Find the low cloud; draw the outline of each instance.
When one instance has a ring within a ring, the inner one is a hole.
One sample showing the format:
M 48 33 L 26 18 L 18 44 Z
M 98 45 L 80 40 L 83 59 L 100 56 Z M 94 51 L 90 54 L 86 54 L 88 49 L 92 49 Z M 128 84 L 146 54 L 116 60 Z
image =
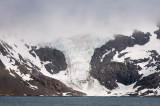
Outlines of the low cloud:
M 50 41 L 58 38 L 69 37 L 76 35 L 85 34 L 91 34 L 89 33 L 100 34 L 106 36 L 111 36 L 118 33 L 130 34 L 134 29 L 146 30 L 151 28 L 155 26 L 157 21 L 159 20 L 160 12 L 160 0 L 0 0 L 0 36 L 8 36 L 10 35 L 15 36 L 19 36 L 26 39 L 36 42 L 45 41 Z

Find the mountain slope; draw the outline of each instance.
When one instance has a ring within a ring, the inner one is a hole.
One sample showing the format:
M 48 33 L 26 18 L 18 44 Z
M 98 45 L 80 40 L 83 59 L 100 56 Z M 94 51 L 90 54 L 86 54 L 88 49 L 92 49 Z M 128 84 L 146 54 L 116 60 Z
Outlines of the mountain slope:
M 160 93 L 160 87 L 159 89 L 160 83 L 160 76 L 159 78 L 160 73 L 159 68 L 160 64 L 159 63 L 160 57 L 159 52 L 160 42 L 153 33 L 153 36 L 149 33 L 144 33 L 139 31 L 135 31 L 130 37 L 122 35 L 117 35 L 114 40 L 111 40 L 101 47 L 96 49 L 92 58 L 91 63 L 92 70 L 91 71 L 91 75 L 95 78 L 103 85 L 109 89 L 112 95 L 147 95 L 159 95 Z M 129 91 L 127 90 L 129 85 L 133 85 Z M 121 90 L 126 90 L 124 91 L 119 91 Z
M 75 96 L 78 95 L 84 95 L 83 93 L 76 91 L 75 91 L 71 88 L 67 87 L 66 85 L 59 81 L 53 78 L 52 74 L 65 70 L 67 66 L 65 58 L 63 54 L 63 53 L 58 50 L 50 48 L 44 47 L 46 48 L 39 48 L 34 46 L 34 47 L 28 45 L 22 41 L 13 38 L 3 41 L 2 39 L 0 42 L 0 70 L 0 95 L 13 95 L 17 96 L 28 95 L 44 95 L 53 96 L 66 94 Z
M 72 38 L 59 39 L 49 43 L 37 46 L 33 46 L 26 43 L 22 40 L 11 38 L 0 40 L 0 95 L 15 95 L 20 96 L 24 95 L 28 95 L 65 96 L 132 96 L 160 96 L 160 41 L 159 37 L 160 27 L 158 30 L 150 31 L 145 33 L 141 31 L 134 31 L 131 36 L 121 35 L 119 34 L 113 37 L 115 38 L 110 38 L 102 36 L 94 36 L 88 35 L 72 37 Z

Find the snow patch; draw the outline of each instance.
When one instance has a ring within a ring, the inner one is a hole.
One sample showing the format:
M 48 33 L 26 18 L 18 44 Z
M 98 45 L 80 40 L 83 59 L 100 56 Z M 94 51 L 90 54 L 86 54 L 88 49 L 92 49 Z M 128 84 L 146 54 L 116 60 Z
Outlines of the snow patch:
M 33 89 L 34 90 L 38 89 L 38 87 L 30 84 L 31 83 L 26 82 L 29 84 L 29 88 Z
M 103 62 L 104 57 L 110 53 L 112 51 L 107 51 L 102 57 L 100 62 Z
M 136 82 L 130 85 L 125 85 L 121 83 L 118 83 L 117 81 L 118 87 L 112 90 L 111 91 L 110 97 L 111 96 L 113 95 L 118 96 L 130 96 L 127 94 L 134 94 L 135 92 L 138 88 L 139 87 L 133 88 L 136 83 Z

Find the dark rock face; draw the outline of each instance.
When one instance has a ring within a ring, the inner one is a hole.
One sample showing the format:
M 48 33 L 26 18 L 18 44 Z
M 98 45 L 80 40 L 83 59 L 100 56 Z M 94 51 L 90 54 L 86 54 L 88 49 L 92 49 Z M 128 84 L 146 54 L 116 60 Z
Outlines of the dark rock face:
M 50 74 L 55 74 L 62 70 L 66 70 L 67 66 L 66 61 L 64 54 L 60 51 L 52 48 L 46 47 L 45 48 L 41 48 L 37 49 L 34 50 L 36 54 L 40 57 L 40 60 L 45 62 L 49 61 L 51 63 L 46 64 L 45 66 L 48 72 L 52 73 Z
M 159 29 L 158 30 L 154 32 L 157 36 L 157 39 L 160 39 L 160 25 L 159 27 L 158 25 Z
M 6 70 L 4 64 L 3 65 L 2 61 L 0 61 L 0 96 L 8 96 L 6 95 L 15 96 L 24 96 L 24 94 L 28 94 L 37 95 L 39 94 L 38 91 L 33 91 L 35 90 L 28 88 L 30 87 L 25 86 L 28 84 L 22 80 L 19 76 L 15 74 L 16 78 L 10 75 L 8 70 Z M 10 71 L 12 71 L 11 69 Z
M 8 54 L 8 50 L 7 52 L 8 49 L 5 49 L 5 48 L 7 44 L 5 43 L 6 42 L 0 41 L 4 43 L 0 44 L 0 53 L 1 51 L 2 55 L 4 55 L 4 56 Z
M 100 62 L 100 61 L 102 57 L 107 51 L 111 51 L 111 53 L 110 53 L 104 57 L 104 61 L 110 62 L 113 57 L 116 53 L 117 50 L 119 52 L 127 48 L 128 47 L 132 47 L 136 44 L 142 45 L 147 43 L 150 39 L 150 35 L 151 37 L 150 33 L 146 33 L 146 34 L 142 32 L 138 31 L 136 31 L 132 34 L 133 35 L 129 37 L 129 36 L 120 35 L 116 35 L 114 40 L 111 40 L 101 47 L 100 48 L 96 48 L 92 57 L 92 58 L 91 62 L 93 60 L 99 62 Z M 92 65 L 92 62 L 91 63 Z
M 159 71 L 160 69 L 160 56 L 157 52 L 156 50 L 151 50 L 153 51 L 148 51 L 151 53 L 150 57 L 151 55 L 151 60 L 150 58 L 148 65 L 147 63 L 146 67 L 156 67 L 156 69 L 154 70 Z M 155 61 L 154 63 L 152 62 Z
M 26 85 L 26 83 L 19 78 L 17 78 L 19 77 L 15 78 L 10 75 L 9 75 L 8 71 L 1 68 L 0 69 L 0 86 L 1 84 L 0 89 L 0 96 L 4 96 L 2 95 L 7 96 L 7 95 L 14 96 L 24 96 L 24 94 L 31 94 L 36 95 L 36 94 L 33 89 L 28 88 Z
M 143 45 L 147 43 L 148 42 L 149 42 L 151 34 L 148 32 L 145 34 L 144 32 L 136 31 L 132 34 L 133 39 L 134 37 L 135 39 L 134 40 L 135 44 Z
M 136 85 L 134 87 L 140 86 L 141 87 L 137 89 L 140 90 L 147 88 L 150 89 L 155 89 L 160 86 L 160 72 L 157 73 L 155 73 L 145 77 L 142 79 L 137 81 Z
M 125 85 L 129 85 L 133 83 L 138 79 L 140 78 L 140 74 L 139 76 L 137 69 L 137 66 L 133 65 L 129 63 L 124 64 L 126 63 L 114 62 L 110 62 L 103 65 L 104 66 L 100 69 L 102 70 L 97 70 L 91 71 L 91 75 L 95 78 L 99 80 L 100 83 L 109 89 L 113 89 L 119 86 L 117 85 L 116 81 L 117 82 L 121 83 Z
M 68 92 L 68 95 L 73 96 L 83 96 L 87 95 L 78 91 L 76 91 L 68 87 L 61 82 L 55 79 L 47 77 L 47 76 L 42 75 L 42 74 L 37 72 L 33 74 L 32 72 L 31 77 L 32 78 L 34 79 L 28 82 L 23 81 L 17 74 L 15 79 L 13 76 L 9 75 L 8 71 L 3 69 L 4 68 L 0 68 L 0 96 L 8 96 L 6 95 L 13 96 L 37 96 L 41 95 L 50 96 L 63 96 L 64 91 L 65 92 Z M 30 88 L 29 84 L 28 83 L 32 84 L 38 87 L 38 89 L 34 89 Z
M 51 93 L 59 96 L 63 96 L 63 94 L 61 93 L 67 92 L 71 95 L 69 96 L 84 96 L 85 94 L 78 91 L 73 90 L 73 89 L 66 86 L 66 85 L 59 81 L 55 79 L 45 76 L 40 73 L 33 73 L 35 74 L 31 74 L 31 78 L 32 78 L 34 79 L 30 81 L 30 83 L 35 85 L 39 87 L 38 91 L 39 89 L 41 92 L 42 94 L 42 92 L 45 93 L 47 92 L 47 95 L 51 95 Z
M 101 47 L 100 48 L 96 48 L 91 60 L 91 76 L 92 76 L 97 79 L 100 83 L 109 89 L 113 89 L 117 87 L 118 86 L 116 82 L 123 83 L 121 84 L 127 85 L 131 84 L 137 81 L 140 77 L 139 73 L 138 75 L 138 70 L 140 70 L 140 67 L 135 64 L 130 63 L 132 62 L 127 62 L 127 58 L 125 63 L 116 62 L 112 62 L 113 56 L 115 56 L 116 52 L 120 52 L 128 47 L 133 47 L 135 44 L 142 45 L 146 44 L 150 39 L 151 34 L 149 33 L 144 33 L 139 31 L 135 31 L 132 35 L 132 36 L 117 35 L 114 40 L 111 40 Z M 124 55 L 128 53 L 123 53 L 125 54 L 120 54 L 119 57 L 123 56 Z M 108 52 L 109 52 L 106 56 L 105 53 Z M 105 56 L 102 61 L 102 57 Z

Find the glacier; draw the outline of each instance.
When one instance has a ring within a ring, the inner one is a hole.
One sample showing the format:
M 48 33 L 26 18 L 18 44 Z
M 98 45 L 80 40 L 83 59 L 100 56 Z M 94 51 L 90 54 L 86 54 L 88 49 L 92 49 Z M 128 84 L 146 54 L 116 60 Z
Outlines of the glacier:
M 57 49 L 61 50 L 65 55 L 68 66 L 68 76 L 70 79 L 71 86 L 76 88 L 83 89 L 83 85 L 89 81 L 90 75 L 90 64 L 91 58 L 94 52 L 94 49 L 101 46 L 111 39 L 113 39 L 112 38 L 100 36 L 92 35 L 84 35 L 82 36 L 77 36 L 69 38 L 61 39 L 52 42 L 48 45 L 50 46 Z

